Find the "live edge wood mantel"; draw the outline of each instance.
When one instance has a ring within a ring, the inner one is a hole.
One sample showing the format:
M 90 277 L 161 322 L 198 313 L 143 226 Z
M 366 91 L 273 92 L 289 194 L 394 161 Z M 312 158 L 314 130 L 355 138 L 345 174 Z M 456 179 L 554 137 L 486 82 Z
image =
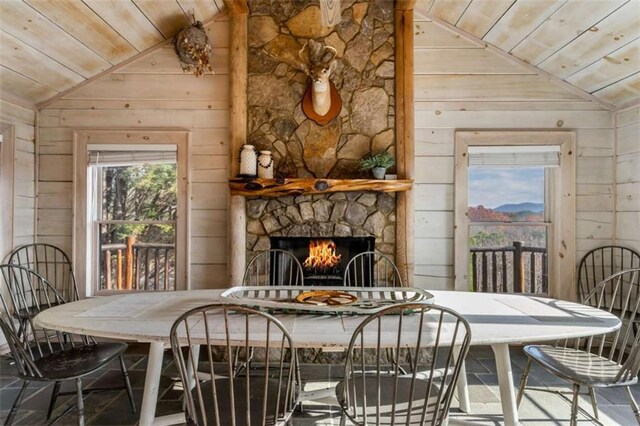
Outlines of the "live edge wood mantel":
M 367 191 L 382 192 L 401 192 L 411 190 L 414 180 L 384 180 L 362 179 L 325 179 L 303 178 L 278 178 L 276 179 L 230 179 L 229 184 L 231 195 L 244 196 L 253 196 L 276 197 L 290 195 L 313 194 L 320 194 L 336 192 Z

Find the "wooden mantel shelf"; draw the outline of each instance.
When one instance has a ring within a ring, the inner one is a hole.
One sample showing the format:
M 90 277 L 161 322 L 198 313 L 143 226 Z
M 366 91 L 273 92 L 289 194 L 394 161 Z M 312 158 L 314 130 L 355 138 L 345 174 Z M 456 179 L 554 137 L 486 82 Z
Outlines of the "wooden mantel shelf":
M 246 196 L 257 196 L 274 197 L 290 195 L 313 194 L 319 194 L 337 192 L 366 191 L 383 192 L 397 192 L 411 190 L 414 180 L 384 180 L 362 179 L 326 179 L 304 178 L 278 178 L 276 179 L 230 179 L 229 184 L 231 195 Z

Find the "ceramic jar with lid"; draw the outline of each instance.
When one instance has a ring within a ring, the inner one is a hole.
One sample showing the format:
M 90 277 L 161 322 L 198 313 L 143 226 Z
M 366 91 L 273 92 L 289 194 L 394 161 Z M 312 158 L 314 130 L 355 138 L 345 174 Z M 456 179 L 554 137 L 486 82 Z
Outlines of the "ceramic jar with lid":
M 261 151 L 257 161 L 258 165 L 258 177 L 260 178 L 273 179 L 273 158 L 270 151 L 264 150 Z
M 239 172 L 240 176 L 245 177 L 256 177 L 257 173 L 257 155 L 255 149 L 253 145 L 246 144 L 242 145 L 240 155 L 240 165 Z

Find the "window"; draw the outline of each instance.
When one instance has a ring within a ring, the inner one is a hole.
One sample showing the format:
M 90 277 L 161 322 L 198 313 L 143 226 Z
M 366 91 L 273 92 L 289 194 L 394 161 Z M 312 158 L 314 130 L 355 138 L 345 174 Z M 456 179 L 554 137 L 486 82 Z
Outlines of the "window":
M 573 141 L 573 134 L 568 132 L 456 132 L 455 218 L 455 264 L 456 290 L 541 293 L 563 298 L 574 298 L 573 272 L 575 264 L 574 217 L 575 213 Z
M 177 170 L 176 145 L 134 146 L 124 152 L 121 147 L 114 147 L 89 145 L 90 189 L 94 206 L 91 210 L 94 250 L 97 255 L 93 266 L 96 273 L 97 290 L 175 290 L 175 250 L 177 195 Z
M 84 250 L 74 250 L 77 274 L 84 274 L 86 284 L 85 294 L 100 294 L 125 291 L 162 291 L 188 288 L 187 261 L 188 257 L 187 222 L 188 186 L 186 181 L 188 132 L 154 132 L 84 131 L 76 133 L 75 159 L 76 174 L 75 207 L 80 213 L 76 218 L 76 229 L 80 231 L 74 236 L 75 246 Z

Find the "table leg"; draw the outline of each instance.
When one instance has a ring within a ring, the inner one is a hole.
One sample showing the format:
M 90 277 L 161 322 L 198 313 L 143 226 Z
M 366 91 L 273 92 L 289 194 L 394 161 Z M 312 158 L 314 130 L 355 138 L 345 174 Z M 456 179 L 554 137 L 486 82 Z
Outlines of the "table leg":
M 150 345 L 147 369 L 145 379 L 145 383 L 139 423 L 142 426 L 149 426 L 154 423 L 162 366 L 164 351 L 164 344 L 161 342 L 152 342 Z
M 501 402 L 505 426 L 514 426 L 519 424 L 515 393 L 511 367 L 509 348 L 508 344 L 495 344 L 491 346 L 495 356 L 496 366 L 497 371 Z
M 467 379 L 465 362 L 463 360 L 460 373 L 456 386 L 457 394 L 459 402 L 459 407 L 462 412 L 469 414 L 471 411 L 470 402 Z M 456 350 L 454 350 L 454 355 L 457 359 L 459 351 L 459 348 Z

